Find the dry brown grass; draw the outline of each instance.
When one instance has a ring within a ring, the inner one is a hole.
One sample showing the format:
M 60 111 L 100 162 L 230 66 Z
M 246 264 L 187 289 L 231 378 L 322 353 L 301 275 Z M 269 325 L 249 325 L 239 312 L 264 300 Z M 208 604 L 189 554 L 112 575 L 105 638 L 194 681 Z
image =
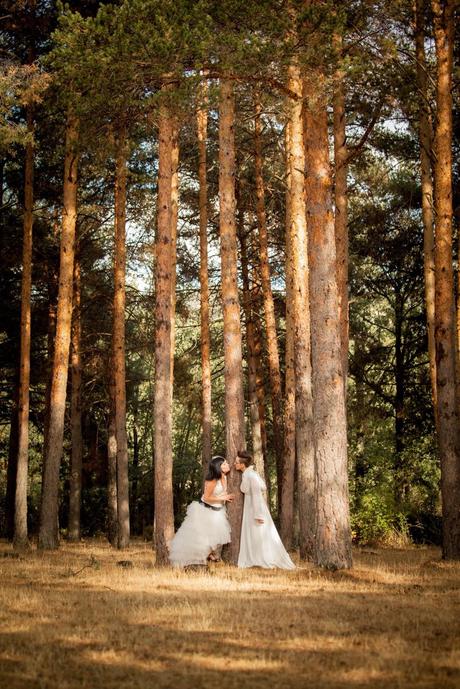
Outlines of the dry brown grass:
M 100 540 L 74 545 L 64 544 L 58 552 L 43 554 L 33 551 L 16 560 L 3 554 L 12 552 L 8 544 L 0 543 L 0 686 L 10 689 L 139 688 L 203 689 L 260 688 L 356 688 L 460 688 L 460 565 L 443 563 L 436 549 L 381 550 L 356 553 L 354 571 L 327 573 L 305 565 L 292 572 L 235 569 L 218 563 L 207 571 L 183 572 L 153 569 L 150 546 L 136 542 L 127 553 L 114 552 Z M 115 563 L 122 558 L 133 560 L 134 566 L 125 570 Z

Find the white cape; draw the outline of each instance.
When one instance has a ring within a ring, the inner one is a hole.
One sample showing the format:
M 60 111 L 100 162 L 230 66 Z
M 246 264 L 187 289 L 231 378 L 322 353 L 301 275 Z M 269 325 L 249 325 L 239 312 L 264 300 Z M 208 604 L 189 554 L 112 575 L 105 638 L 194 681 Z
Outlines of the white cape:
M 245 495 L 238 566 L 242 568 L 254 567 L 271 568 L 294 569 L 295 566 L 283 545 L 272 518 L 267 504 L 262 493 L 266 488 L 265 483 L 259 475 L 254 471 L 253 467 L 249 467 L 244 471 L 240 488 Z M 265 520 L 262 524 L 255 522 L 256 518 Z

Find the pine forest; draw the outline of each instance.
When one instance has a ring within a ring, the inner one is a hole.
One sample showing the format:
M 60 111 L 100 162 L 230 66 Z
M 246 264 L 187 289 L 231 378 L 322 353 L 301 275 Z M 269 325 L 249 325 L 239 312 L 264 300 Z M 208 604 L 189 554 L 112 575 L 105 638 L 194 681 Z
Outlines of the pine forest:
M 309 675 L 313 687 L 457 687 L 459 682 L 460 480 L 460 38 L 457 0 L 68 0 L 2 0 L 0 10 L 0 570 L 6 589 L 0 618 L 9 630 L 0 642 L 0 675 L 12 689 L 50 687 L 226 687 L 304 686 Z M 193 509 L 205 522 L 227 524 L 231 537 L 211 543 L 204 557 L 174 568 L 173 546 L 193 523 Z M 291 566 L 242 562 L 249 527 L 255 533 L 266 520 Z M 267 517 L 248 518 L 257 501 L 246 480 L 256 473 Z

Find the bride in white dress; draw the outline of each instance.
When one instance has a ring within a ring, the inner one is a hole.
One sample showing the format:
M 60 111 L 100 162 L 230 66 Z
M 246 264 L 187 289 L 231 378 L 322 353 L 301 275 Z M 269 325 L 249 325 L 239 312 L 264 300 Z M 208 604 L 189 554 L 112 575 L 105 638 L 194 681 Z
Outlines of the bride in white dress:
M 266 489 L 265 482 L 254 470 L 252 457 L 248 452 L 242 451 L 237 454 L 234 467 L 243 473 L 240 489 L 245 494 L 238 565 L 241 568 L 255 567 L 270 568 L 295 569 L 295 565 L 286 551 L 275 526 L 263 493 Z
M 219 550 L 222 545 L 230 542 L 230 526 L 226 512 L 226 502 L 233 500 L 233 495 L 227 492 L 227 475 L 230 471 L 230 467 L 226 459 L 220 456 L 216 456 L 211 459 L 205 481 L 204 491 L 200 500 L 192 502 L 188 507 L 185 519 L 170 543 L 169 550 L 169 557 L 171 564 L 175 567 L 183 567 L 189 565 L 205 565 L 208 559 L 217 560 L 214 552 Z

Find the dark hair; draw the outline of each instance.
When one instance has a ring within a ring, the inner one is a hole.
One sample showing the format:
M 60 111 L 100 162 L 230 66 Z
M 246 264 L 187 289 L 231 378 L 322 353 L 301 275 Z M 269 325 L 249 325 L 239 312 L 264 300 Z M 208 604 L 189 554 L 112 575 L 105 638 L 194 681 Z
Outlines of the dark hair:
M 241 450 L 237 452 L 237 460 L 241 463 L 248 467 L 253 464 L 253 459 L 252 455 L 248 452 L 244 450 Z
M 208 466 L 208 470 L 204 480 L 208 481 L 217 480 L 221 478 L 222 475 L 221 466 L 226 460 L 226 458 L 222 456 L 216 455 L 211 460 Z

